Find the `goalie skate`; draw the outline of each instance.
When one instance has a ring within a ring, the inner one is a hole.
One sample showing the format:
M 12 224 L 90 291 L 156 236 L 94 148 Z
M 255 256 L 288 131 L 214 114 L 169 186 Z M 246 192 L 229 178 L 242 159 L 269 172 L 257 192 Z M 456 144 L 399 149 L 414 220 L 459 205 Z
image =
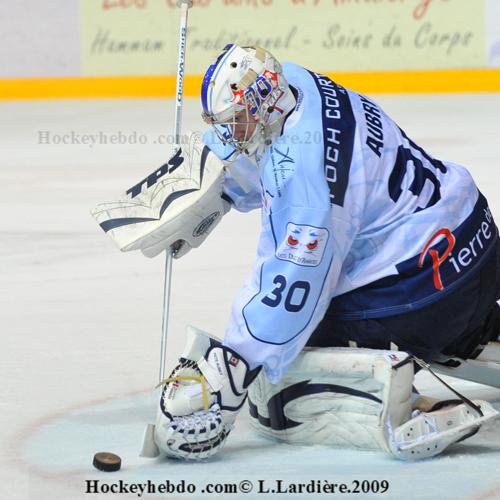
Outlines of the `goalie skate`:
M 455 406 L 439 409 L 429 412 L 415 411 L 412 419 L 393 430 L 389 428 L 389 441 L 393 454 L 399 458 L 412 460 L 426 458 L 439 454 L 451 444 L 461 441 L 475 434 L 480 427 L 497 419 L 500 415 L 490 404 L 484 401 L 474 401 L 484 415 L 479 416 L 475 409 L 465 404 L 459 404 Z

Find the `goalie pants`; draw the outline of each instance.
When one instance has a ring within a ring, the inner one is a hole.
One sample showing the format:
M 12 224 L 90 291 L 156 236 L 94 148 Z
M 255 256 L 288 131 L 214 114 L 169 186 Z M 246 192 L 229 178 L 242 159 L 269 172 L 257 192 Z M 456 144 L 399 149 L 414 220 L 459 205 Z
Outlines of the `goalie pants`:
M 477 356 L 481 350 L 479 346 L 497 338 L 500 334 L 500 309 L 496 301 L 500 296 L 500 245 L 497 239 L 496 247 L 481 268 L 475 272 L 468 282 L 456 291 L 430 305 L 412 312 L 383 318 L 347 320 L 336 318 L 329 309 L 306 345 L 314 347 L 349 347 L 349 341 L 356 342 L 357 347 L 377 349 L 390 349 L 390 343 L 396 344 L 399 350 L 406 351 L 428 361 L 440 359 L 443 355 L 460 357 L 465 359 Z

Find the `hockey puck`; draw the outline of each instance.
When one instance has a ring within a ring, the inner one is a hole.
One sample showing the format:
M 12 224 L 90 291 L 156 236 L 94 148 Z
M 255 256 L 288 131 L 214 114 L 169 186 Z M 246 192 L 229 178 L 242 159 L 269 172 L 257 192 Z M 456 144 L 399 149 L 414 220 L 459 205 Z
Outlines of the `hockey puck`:
M 99 452 L 94 455 L 93 462 L 93 466 L 99 470 L 107 472 L 111 472 L 118 471 L 121 467 L 121 458 L 117 455 L 112 453 L 104 452 Z

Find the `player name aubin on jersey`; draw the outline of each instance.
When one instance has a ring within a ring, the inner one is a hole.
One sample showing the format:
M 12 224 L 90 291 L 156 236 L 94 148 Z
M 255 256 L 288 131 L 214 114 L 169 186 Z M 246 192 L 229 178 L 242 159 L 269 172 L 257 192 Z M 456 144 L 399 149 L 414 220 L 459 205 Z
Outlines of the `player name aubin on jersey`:
M 383 139 L 384 139 L 383 130 L 380 112 L 376 105 L 363 96 L 359 96 L 365 113 L 365 116 L 368 133 L 366 141 L 367 146 L 379 157 L 381 156 L 381 150 L 384 146 Z

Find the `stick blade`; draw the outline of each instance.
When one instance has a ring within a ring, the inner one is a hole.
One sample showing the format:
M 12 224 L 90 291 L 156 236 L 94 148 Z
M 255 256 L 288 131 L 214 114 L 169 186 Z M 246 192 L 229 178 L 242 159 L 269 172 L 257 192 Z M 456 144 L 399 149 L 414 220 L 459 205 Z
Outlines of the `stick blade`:
M 155 458 L 160 455 L 160 451 L 156 444 L 154 440 L 155 424 L 147 424 L 146 428 L 145 428 L 140 456 L 146 458 Z

